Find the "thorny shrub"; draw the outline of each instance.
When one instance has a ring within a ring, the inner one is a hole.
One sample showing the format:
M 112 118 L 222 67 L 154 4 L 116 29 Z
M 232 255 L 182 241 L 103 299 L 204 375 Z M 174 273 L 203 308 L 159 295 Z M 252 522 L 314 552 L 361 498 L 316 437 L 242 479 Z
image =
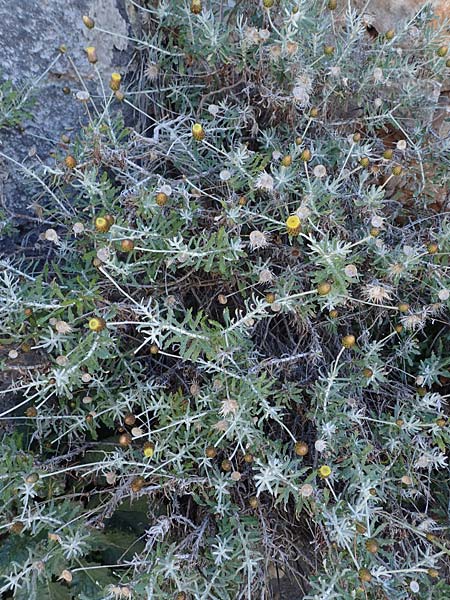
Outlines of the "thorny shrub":
M 142 39 L 134 41 L 140 64 L 134 75 L 114 74 L 98 96 L 82 85 L 71 101 L 85 104 L 87 124 L 72 140 L 63 134 L 53 166 L 25 172 L 43 221 L 38 240 L 1 259 L 2 367 L 10 375 L 1 395 L 15 394 L 15 404 L 1 415 L 10 424 L 2 445 L 0 593 L 19 599 L 249 599 L 273 597 L 277 579 L 294 581 L 298 598 L 448 599 L 448 453 L 450 230 L 446 201 L 450 156 L 448 139 L 439 138 L 433 118 L 437 89 L 449 74 L 450 56 L 442 42 L 445 23 L 437 26 L 427 8 L 398 31 L 371 32 L 346 2 L 270 0 L 232 3 L 166 1 L 133 3 L 142 18 Z M 102 57 L 91 46 L 85 53 L 95 75 Z M 121 112 L 133 109 L 135 127 L 125 127 Z M 86 27 L 96 27 L 93 17 L 83 17 Z

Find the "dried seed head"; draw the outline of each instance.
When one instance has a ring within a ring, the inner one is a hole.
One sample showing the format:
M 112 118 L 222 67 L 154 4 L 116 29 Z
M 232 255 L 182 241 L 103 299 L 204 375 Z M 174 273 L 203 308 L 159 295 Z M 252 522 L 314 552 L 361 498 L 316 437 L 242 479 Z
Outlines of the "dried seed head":
M 308 484 L 303 484 L 300 488 L 300 495 L 303 497 L 310 497 L 313 493 L 314 490 L 312 485 Z
M 376 304 L 381 304 L 391 299 L 391 288 L 374 283 L 372 284 L 367 284 L 362 290 L 362 294 L 365 299 L 370 302 Z
M 305 442 L 301 441 L 299 441 L 295 443 L 295 454 L 299 456 L 305 456 L 308 454 L 309 450 L 308 446 Z
M 118 440 L 120 445 L 125 448 L 131 445 L 132 441 L 132 440 L 131 436 L 127 433 L 123 433 L 125 434 L 120 435 Z
M 136 421 L 136 417 L 135 415 L 131 413 L 127 413 L 124 418 L 124 423 L 128 426 L 132 426 L 134 425 Z
M 364 534 L 365 534 L 367 530 L 365 526 L 362 523 L 358 522 L 357 522 L 355 526 L 357 532 L 363 535 Z
M 130 486 L 132 491 L 136 493 L 140 491 L 145 485 L 145 479 L 141 476 L 137 476 L 139 477 L 134 478 Z
M 214 446 L 208 446 L 205 450 L 205 456 L 208 458 L 214 458 L 217 456 L 217 452 Z
M 266 233 L 258 230 L 255 230 L 250 233 L 249 238 L 250 248 L 252 251 L 257 249 L 264 248 L 268 245 L 268 237 Z
M 65 157 L 64 161 L 65 165 L 67 168 L 72 170 L 73 169 L 77 166 L 77 162 L 75 158 L 73 156 L 69 155 Z
M 73 579 L 73 575 L 72 574 L 69 570 L 65 569 L 61 572 L 61 573 L 58 579 L 61 580 L 68 582 L 66 583 L 71 583 Z
M 222 416 L 226 416 L 229 414 L 236 414 L 237 411 L 239 407 L 238 403 L 233 399 L 229 398 L 227 399 L 222 401 L 221 404 L 220 413 Z
M 327 171 L 325 166 L 320 164 L 314 167 L 313 172 L 314 176 L 320 179 L 326 177 L 327 175 Z
M 274 182 L 273 178 L 270 174 L 265 171 L 264 171 L 260 173 L 255 182 L 255 188 L 267 191 L 272 191 L 274 188 Z
M 59 239 L 57 232 L 54 229 L 50 228 L 51 229 L 47 229 L 44 234 L 44 238 L 49 241 L 56 243 L 60 240 Z
M 259 503 L 257 498 L 254 496 L 252 497 L 250 497 L 248 502 L 250 507 L 253 509 L 255 509 L 257 508 Z
M 224 459 L 221 464 L 221 469 L 226 472 L 227 472 L 231 471 L 232 467 L 232 463 L 227 459 Z
M 16 535 L 20 534 L 23 530 L 25 526 L 23 522 L 19 521 L 16 521 L 10 525 L 9 530 L 11 533 Z
M 133 251 L 134 247 L 134 243 L 133 240 L 129 239 L 126 239 L 121 241 L 121 250 L 125 252 L 129 252 Z
M 58 320 L 55 324 L 55 328 L 58 333 L 62 334 L 66 334 L 71 332 L 72 331 L 72 327 L 66 322 L 62 320 Z
M 268 269 L 262 269 L 259 275 L 259 283 L 266 284 L 273 282 L 275 277 L 273 273 Z
M 26 483 L 31 484 L 37 483 L 38 482 L 40 478 L 38 473 L 35 472 L 30 474 L 25 478 Z
M 344 271 L 347 276 L 353 278 L 357 276 L 358 275 L 358 271 L 356 265 L 352 264 L 350 264 L 345 266 Z

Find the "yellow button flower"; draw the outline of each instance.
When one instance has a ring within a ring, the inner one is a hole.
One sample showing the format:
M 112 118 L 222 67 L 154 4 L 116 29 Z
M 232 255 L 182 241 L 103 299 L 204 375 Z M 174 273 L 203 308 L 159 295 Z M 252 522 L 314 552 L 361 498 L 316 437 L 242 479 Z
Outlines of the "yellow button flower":
M 294 213 L 294 215 L 290 215 L 286 221 L 287 234 L 291 235 L 298 235 L 300 231 L 301 225 L 301 221 L 297 214 L 296 216 Z
M 111 75 L 110 83 L 109 83 L 111 90 L 115 91 L 119 90 L 121 82 L 121 76 L 118 72 L 113 72 Z
M 195 140 L 200 141 L 204 139 L 205 135 L 204 129 L 200 123 L 195 123 L 192 127 L 192 135 Z
M 87 56 L 88 60 L 91 64 L 95 64 L 97 61 L 97 57 L 96 48 L 91 46 L 90 46 L 85 49 Z
M 155 447 L 153 443 L 151 442 L 146 442 L 144 445 L 143 450 L 144 456 L 147 458 L 152 458 L 154 454 L 154 449 Z
M 97 217 L 95 220 L 94 225 L 95 223 L 95 228 L 98 232 L 105 233 L 109 231 L 110 227 L 110 225 L 107 218 L 105 217 Z
M 328 478 L 331 474 L 331 468 L 327 465 L 322 465 L 319 469 L 319 473 L 320 477 L 324 478 Z
M 89 320 L 89 328 L 90 330 L 98 333 L 99 332 L 106 328 L 106 322 L 103 318 L 99 317 L 94 317 Z

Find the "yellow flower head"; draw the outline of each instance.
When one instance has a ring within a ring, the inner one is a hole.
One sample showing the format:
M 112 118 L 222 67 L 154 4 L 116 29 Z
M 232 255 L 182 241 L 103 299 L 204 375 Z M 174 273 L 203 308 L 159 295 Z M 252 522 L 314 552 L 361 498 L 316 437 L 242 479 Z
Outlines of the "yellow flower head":
M 205 135 L 204 129 L 200 123 L 195 123 L 192 127 L 192 136 L 193 136 L 195 140 L 200 141 L 204 139 Z
M 94 317 L 89 320 L 89 328 L 90 330 L 98 333 L 99 332 L 106 328 L 106 323 L 104 319 L 100 317 Z
M 100 232 L 104 233 L 109 231 L 110 227 L 110 223 L 109 223 L 107 218 L 105 217 L 97 217 L 95 220 L 95 229 L 99 232 Z
M 154 454 L 154 449 L 155 447 L 153 443 L 151 442 L 146 442 L 144 445 L 143 452 L 145 457 L 148 458 L 152 458 Z
M 322 465 L 319 469 L 319 476 L 323 478 L 327 478 L 330 476 L 331 472 L 331 468 L 327 465 Z
M 298 235 L 300 231 L 301 225 L 301 221 L 297 214 L 296 216 L 294 213 L 294 215 L 290 215 L 286 221 L 287 234 L 291 235 Z
M 110 87 L 113 91 L 115 91 L 119 90 L 121 82 L 121 76 L 118 72 L 114 72 L 111 74 L 110 85 L 109 83 Z
M 95 47 L 90 46 L 86 48 L 86 52 L 88 60 L 91 64 L 95 64 L 97 62 L 97 58 L 96 49 Z

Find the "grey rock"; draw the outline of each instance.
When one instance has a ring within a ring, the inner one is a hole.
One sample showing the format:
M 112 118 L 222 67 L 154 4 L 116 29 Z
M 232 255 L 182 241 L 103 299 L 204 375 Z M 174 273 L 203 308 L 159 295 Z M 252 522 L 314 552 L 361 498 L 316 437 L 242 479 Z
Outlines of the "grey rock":
M 92 95 L 101 94 L 100 77 L 106 87 L 112 71 L 125 72 L 132 55 L 132 49 L 126 38 L 131 34 L 130 25 L 126 9 L 126 0 L 55 0 L 0 0 L 0 34 L 1 78 L 12 80 L 16 85 L 25 89 L 27 94 L 36 99 L 33 109 L 33 117 L 23 123 L 23 133 L 16 129 L 0 129 L 0 152 L 31 168 L 50 161 L 49 153 L 53 150 L 61 135 L 79 129 L 81 123 L 86 122 L 86 110 L 82 103 L 76 100 L 76 94 L 87 87 Z M 29 186 L 25 182 L 24 172 L 10 161 L 0 157 L 0 200 L 3 205 L 17 213 L 26 213 L 31 197 Z M 96 46 L 98 61 L 95 67 L 88 62 L 85 51 L 86 46 Z M 95 18 L 96 27 L 90 31 L 83 25 L 82 18 L 85 14 Z M 65 53 L 58 50 L 63 44 L 67 49 Z M 67 94 L 63 92 L 64 87 L 71 89 Z
M 416 0 L 351 0 L 352 4 L 363 16 L 367 23 L 374 27 L 380 33 L 384 33 L 391 29 L 396 29 L 402 26 L 412 19 L 416 14 L 422 10 L 427 3 L 431 3 L 437 15 L 443 18 L 450 13 L 450 7 L 447 0 Z

